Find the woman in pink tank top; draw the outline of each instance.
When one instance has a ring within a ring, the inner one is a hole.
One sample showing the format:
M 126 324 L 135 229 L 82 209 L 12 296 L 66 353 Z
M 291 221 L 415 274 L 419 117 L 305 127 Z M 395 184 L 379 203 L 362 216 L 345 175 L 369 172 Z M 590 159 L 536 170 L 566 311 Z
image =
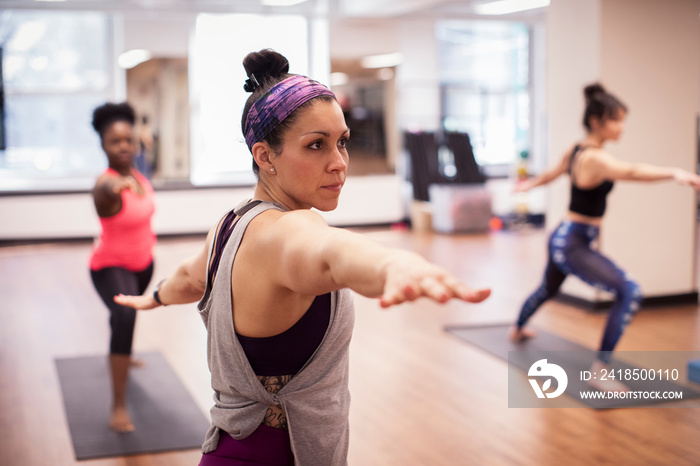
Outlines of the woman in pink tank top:
M 116 432 L 129 432 L 135 430 L 126 407 L 126 390 L 130 365 L 141 364 L 131 357 L 133 333 L 136 315 L 135 309 L 115 303 L 112 296 L 119 293 L 139 294 L 144 292 L 150 282 L 153 270 L 152 250 L 156 240 L 151 225 L 151 218 L 155 210 L 153 189 L 147 179 L 133 167 L 135 152 L 135 139 L 134 134 L 135 112 L 128 103 L 115 104 L 107 103 L 94 110 L 92 125 L 100 137 L 102 147 L 108 159 L 108 169 L 97 179 L 92 195 L 101 226 L 101 235 L 94 245 L 90 260 L 91 277 L 97 291 L 110 312 L 111 336 L 109 362 L 113 394 L 113 401 L 109 425 Z

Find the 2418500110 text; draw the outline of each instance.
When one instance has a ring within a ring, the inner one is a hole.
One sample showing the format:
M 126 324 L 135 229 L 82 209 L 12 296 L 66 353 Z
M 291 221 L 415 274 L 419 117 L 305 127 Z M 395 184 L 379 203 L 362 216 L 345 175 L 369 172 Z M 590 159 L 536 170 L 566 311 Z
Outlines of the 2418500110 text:
M 642 381 L 665 380 L 678 380 L 680 372 L 676 369 L 649 369 L 629 368 L 627 369 L 603 369 L 599 372 L 584 371 L 580 371 L 580 380 L 587 381 L 592 379 L 597 380 Z

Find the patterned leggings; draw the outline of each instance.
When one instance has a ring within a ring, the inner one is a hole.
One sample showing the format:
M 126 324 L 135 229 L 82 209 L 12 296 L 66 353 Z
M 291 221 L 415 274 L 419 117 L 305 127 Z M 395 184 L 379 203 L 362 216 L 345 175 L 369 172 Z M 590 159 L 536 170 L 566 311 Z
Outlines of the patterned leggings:
M 591 248 L 591 244 L 599 235 L 599 227 L 564 220 L 552 234 L 549 241 L 549 257 L 543 280 L 540 286 L 524 303 L 516 324 L 520 329 L 543 303 L 557 293 L 567 275 L 571 274 L 597 288 L 614 294 L 615 300 L 611 308 L 600 347 L 599 359 L 605 362 L 609 362 L 614 348 L 628 324 L 639 308 L 642 298 L 642 293 L 636 282 L 609 259 Z

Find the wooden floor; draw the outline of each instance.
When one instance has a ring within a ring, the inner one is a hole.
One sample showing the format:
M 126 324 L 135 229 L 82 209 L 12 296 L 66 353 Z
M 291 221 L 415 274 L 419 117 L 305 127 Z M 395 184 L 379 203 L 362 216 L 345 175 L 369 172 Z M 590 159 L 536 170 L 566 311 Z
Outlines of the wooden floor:
M 414 250 L 458 274 L 468 285 L 493 287 L 493 297 L 478 306 L 451 302 L 443 307 L 422 301 L 383 311 L 375 301 L 356 296 L 356 324 L 351 351 L 351 437 L 349 461 L 351 466 L 440 465 L 700 465 L 700 408 L 633 408 L 598 411 L 586 408 L 556 409 L 514 409 L 507 406 L 507 364 L 453 337 L 443 331 L 446 324 L 508 322 L 514 319 L 523 300 L 538 282 L 545 262 L 545 232 L 541 230 L 517 233 L 500 232 L 487 235 L 416 235 L 406 231 L 357 230 L 384 244 Z M 85 466 L 163 466 L 196 465 L 201 455 L 197 450 L 75 462 L 54 363 L 56 357 L 104 354 L 108 339 L 107 313 L 92 287 L 86 265 L 90 247 L 88 242 L 0 247 L 0 466 L 57 466 L 79 464 Z M 134 350 L 162 352 L 206 414 L 211 404 L 205 330 L 192 304 L 139 313 Z M 643 309 L 619 343 L 619 350 L 700 351 L 700 318 L 697 305 Z M 533 320 L 533 325 L 595 349 L 606 316 L 550 301 Z M 155 282 L 173 271 L 178 262 L 199 250 L 203 238 L 162 239 L 157 246 Z

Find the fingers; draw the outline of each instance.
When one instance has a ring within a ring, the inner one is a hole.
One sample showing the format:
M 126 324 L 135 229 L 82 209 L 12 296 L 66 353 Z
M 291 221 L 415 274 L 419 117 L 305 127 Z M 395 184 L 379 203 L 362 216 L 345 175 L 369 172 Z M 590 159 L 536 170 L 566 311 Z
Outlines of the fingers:
M 387 286 L 383 295 L 380 299 L 380 305 L 384 308 L 425 297 L 433 300 L 439 303 L 444 303 L 454 298 L 473 303 L 478 303 L 483 301 L 489 297 L 491 293 L 491 289 L 474 289 L 466 286 L 450 275 L 443 276 L 428 276 L 406 282 L 392 286 Z
M 478 303 L 483 301 L 489 297 L 491 293 L 491 289 L 471 289 L 461 298 L 465 301 L 473 303 Z
M 694 173 L 687 171 L 683 170 L 679 170 L 675 175 L 677 182 L 682 185 L 687 185 L 692 187 L 698 191 L 700 188 L 700 176 Z
M 114 296 L 113 300 L 118 304 L 129 307 L 139 310 L 147 310 L 152 309 L 159 306 L 151 295 L 145 296 L 135 296 L 119 294 L 119 295 Z
M 115 194 L 120 194 L 123 190 L 128 189 L 135 191 L 137 188 L 136 181 L 132 178 L 128 178 L 130 179 L 124 179 L 122 180 L 114 186 L 113 190 Z
M 689 184 L 695 189 L 698 190 L 700 190 L 700 176 L 696 175 L 693 175 L 692 179 L 691 179 Z

